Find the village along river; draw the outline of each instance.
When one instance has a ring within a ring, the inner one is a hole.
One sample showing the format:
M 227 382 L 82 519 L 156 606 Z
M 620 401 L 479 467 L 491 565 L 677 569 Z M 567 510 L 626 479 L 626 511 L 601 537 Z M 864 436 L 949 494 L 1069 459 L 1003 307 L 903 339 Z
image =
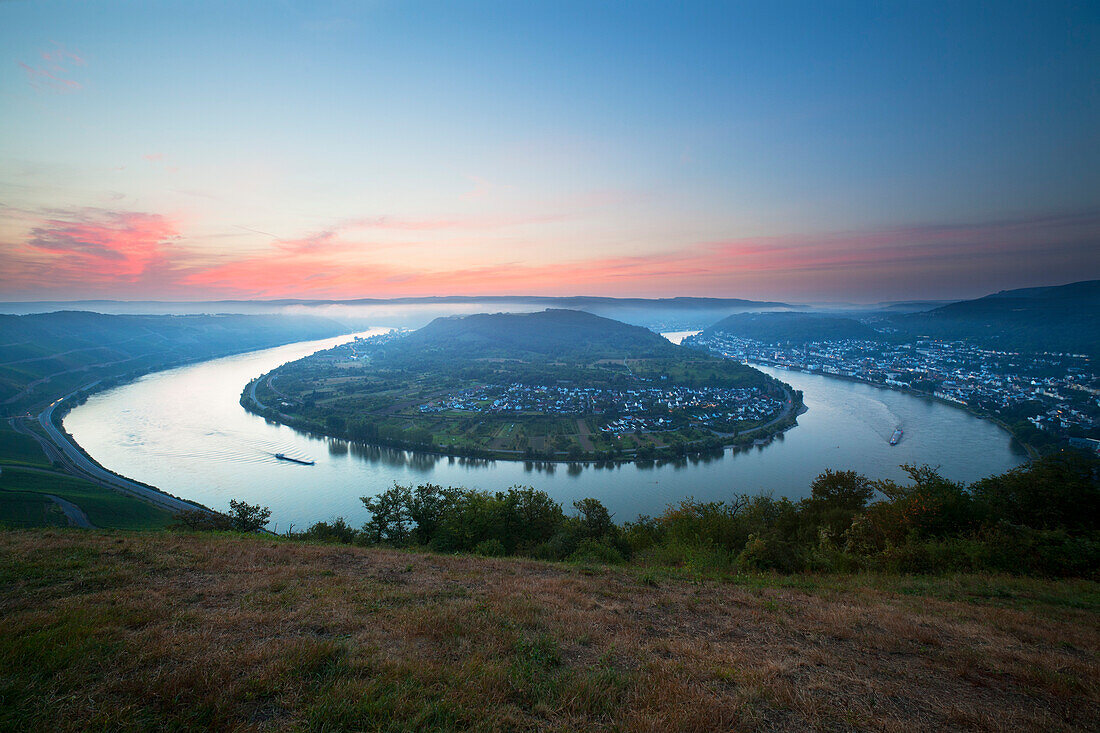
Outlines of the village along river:
M 525 484 L 545 491 L 568 508 L 573 500 L 590 496 L 602 500 L 620 521 L 661 512 L 666 505 L 689 496 L 702 500 L 726 500 L 736 493 L 766 493 L 798 499 L 808 495 L 811 480 L 826 468 L 854 469 L 874 478 L 904 478 L 899 463 L 937 464 L 948 478 L 968 482 L 1018 465 L 1027 458 L 1005 431 L 960 409 L 931 400 L 855 382 L 767 368 L 762 370 L 803 391 L 807 412 L 798 418 L 799 424 L 769 445 L 738 452 L 728 450 L 720 457 L 647 467 L 626 464 L 609 468 L 552 464 L 548 469 L 511 461 L 472 461 L 364 446 L 307 434 L 248 413 L 239 404 L 239 395 L 249 380 L 280 365 L 351 339 L 347 336 L 261 350 L 147 375 L 134 382 L 93 395 L 64 419 L 64 426 L 84 449 L 107 469 L 219 510 L 227 509 L 230 498 L 271 507 L 279 531 L 341 516 L 358 525 L 367 517 L 359 497 L 380 492 L 395 484 L 431 483 L 494 490 Z M 275 459 L 275 453 L 317 461 L 312 467 Z M 891 448 L 888 440 L 898 424 L 906 430 L 900 444 Z

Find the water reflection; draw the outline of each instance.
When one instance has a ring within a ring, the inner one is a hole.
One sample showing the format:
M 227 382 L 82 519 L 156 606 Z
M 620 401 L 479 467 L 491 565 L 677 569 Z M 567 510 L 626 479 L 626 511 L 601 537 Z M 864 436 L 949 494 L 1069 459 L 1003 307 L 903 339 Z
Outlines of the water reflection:
M 334 340 L 267 350 L 149 375 L 136 382 L 94 396 L 65 419 L 65 425 L 81 445 L 109 469 L 221 509 L 231 497 L 269 506 L 280 523 L 304 524 L 341 515 L 356 523 L 366 519 L 359 497 L 383 491 L 394 484 L 433 483 L 498 491 L 517 484 L 543 489 L 566 506 L 585 495 L 600 498 L 621 520 L 659 512 L 668 504 L 690 495 L 704 501 L 728 499 L 733 493 L 765 490 L 796 499 L 805 496 L 814 477 L 826 468 L 854 469 L 875 478 L 904 478 L 899 463 L 938 464 L 949 478 L 968 482 L 1023 462 L 1023 452 L 995 425 L 938 402 L 818 375 L 765 370 L 803 392 L 809 411 L 798 418 L 799 425 L 766 445 L 754 445 L 640 465 L 606 462 L 499 461 L 451 457 L 348 442 L 292 429 L 246 412 L 237 401 L 247 380 L 287 361 L 330 346 Z M 273 459 L 276 452 L 316 459 L 315 466 L 297 466 Z M 905 425 L 905 439 L 893 449 L 886 440 L 897 424 Z

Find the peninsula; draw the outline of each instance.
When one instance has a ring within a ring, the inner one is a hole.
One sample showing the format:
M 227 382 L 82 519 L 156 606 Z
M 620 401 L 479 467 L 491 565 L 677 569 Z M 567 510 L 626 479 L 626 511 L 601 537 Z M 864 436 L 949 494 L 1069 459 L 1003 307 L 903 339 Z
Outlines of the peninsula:
M 519 460 L 604 461 L 669 459 L 760 441 L 793 425 L 801 406 L 801 395 L 754 368 L 672 343 L 649 330 L 579 311 L 551 309 L 536 313 L 501 313 L 439 318 L 415 332 L 358 340 L 283 366 L 247 385 L 240 400 L 247 409 L 291 426 L 349 440 L 470 457 Z

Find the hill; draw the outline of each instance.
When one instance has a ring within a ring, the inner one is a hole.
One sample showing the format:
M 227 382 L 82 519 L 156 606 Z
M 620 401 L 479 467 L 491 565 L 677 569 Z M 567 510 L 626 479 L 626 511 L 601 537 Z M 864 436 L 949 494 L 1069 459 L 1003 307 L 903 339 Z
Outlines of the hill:
M 25 314 L 77 309 L 108 313 L 172 313 L 176 314 L 219 313 L 281 313 L 287 307 L 445 305 L 517 304 L 596 311 L 600 310 L 631 309 L 677 312 L 779 308 L 797 308 L 801 306 L 772 301 L 757 301 L 734 298 L 685 297 L 663 298 L 623 298 L 588 296 L 517 296 L 457 296 L 374 298 L 339 300 L 298 299 L 194 301 L 124 301 L 102 300 L 0 302 L 0 313 Z
M 1095 683 L 1100 641 L 1096 584 L 1085 581 L 1044 581 L 996 576 L 693 575 L 690 571 L 621 569 L 294 543 L 255 536 L 40 530 L 0 532 L 0 728 L 7 730 L 624 730 L 1041 730 L 1096 730 L 1100 719 Z
M 1100 319 L 1095 318 L 1100 309 L 1100 279 L 1058 286 L 1001 291 L 981 298 L 953 303 L 922 313 L 900 316 L 892 320 L 893 325 L 913 335 L 924 335 L 940 338 L 969 338 L 992 346 L 1012 350 L 1067 351 L 1092 355 L 1100 355 Z
M 48 401 L 96 380 L 137 374 L 186 362 L 305 340 L 322 338 L 349 332 L 350 328 L 335 320 L 306 316 L 194 315 L 190 316 L 110 315 L 75 310 L 22 316 L 0 315 L 0 414 L 18 414 L 37 402 Z
M 443 317 L 412 333 L 355 342 L 280 367 L 244 389 L 242 404 L 252 411 L 293 426 L 342 438 L 405 449 L 428 450 L 461 456 L 509 460 L 640 460 L 673 459 L 763 437 L 762 431 L 790 428 L 801 405 L 799 396 L 753 367 L 677 345 L 646 329 L 579 311 L 553 309 L 535 313 L 504 313 Z
M 666 339 L 647 329 L 580 311 L 559 309 L 549 309 L 541 312 L 481 314 L 438 318 L 393 345 L 396 350 L 407 349 L 421 355 L 428 353 L 449 358 L 472 356 L 479 358 L 495 357 L 560 359 L 565 358 L 650 358 L 677 354 L 678 348 Z
M 705 329 L 703 335 L 723 334 L 756 340 L 767 343 L 806 343 L 816 341 L 830 341 L 851 339 L 868 340 L 880 340 L 884 338 L 882 334 L 854 319 L 831 316 L 821 316 L 809 314 L 776 312 L 778 313 L 752 313 L 734 314 Z

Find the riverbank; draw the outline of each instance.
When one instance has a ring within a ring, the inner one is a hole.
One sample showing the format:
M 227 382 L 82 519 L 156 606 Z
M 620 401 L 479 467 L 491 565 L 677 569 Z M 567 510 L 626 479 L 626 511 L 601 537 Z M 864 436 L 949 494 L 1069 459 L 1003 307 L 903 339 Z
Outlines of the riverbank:
M 160 529 L 170 524 L 172 513 L 148 501 L 107 486 L 105 482 L 94 482 L 72 470 L 63 471 L 64 464 L 59 457 L 50 458 L 44 450 L 44 444 L 56 452 L 50 443 L 13 420 L 0 422 L 0 524 L 7 526 L 70 526 L 86 528 L 143 529 Z
M 268 373 L 250 381 L 240 393 L 239 404 L 253 414 L 306 433 L 368 446 L 417 452 L 425 455 L 489 461 L 508 461 L 525 463 L 614 465 L 634 463 L 653 463 L 673 461 L 708 454 L 720 453 L 727 449 L 743 449 L 769 443 L 776 437 L 797 425 L 797 417 L 807 411 L 800 392 L 780 383 L 786 399 L 783 409 L 778 416 L 762 424 L 745 429 L 735 434 L 715 434 L 713 438 L 667 446 L 626 449 L 613 452 L 589 451 L 557 451 L 553 453 L 511 450 L 455 449 L 439 445 L 397 441 L 368 441 L 352 439 L 346 433 L 284 413 L 263 403 L 256 395 L 257 385 L 270 382 L 275 374 Z
M 815 371 L 772 362 L 750 359 L 747 363 L 788 371 L 792 371 L 856 383 L 898 392 L 912 396 L 930 399 L 938 403 L 960 409 L 974 417 L 992 422 L 1009 434 L 1026 452 L 1031 460 L 1038 458 L 1041 454 L 1035 447 L 1027 442 L 1008 424 L 995 415 L 977 410 L 968 405 L 938 397 L 934 394 L 915 389 L 911 387 L 901 387 L 862 379 L 841 374 L 835 374 Z
M 144 377 L 200 365 L 249 353 L 260 353 L 297 344 L 316 344 L 320 350 L 360 334 L 352 333 L 320 340 L 277 345 L 249 351 L 231 350 L 214 354 L 212 358 L 191 359 L 185 358 L 150 368 L 113 373 L 88 382 L 64 395 L 53 395 L 31 408 L 38 413 L 10 416 L 11 439 L 20 442 L 20 452 L 34 454 L 29 462 L 39 473 L 31 474 L 23 470 L 11 470 L 4 482 L 4 507 L 0 507 L 0 521 L 19 526 L 29 524 L 59 524 L 59 518 L 44 502 L 51 486 L 59 497 L 96 516 L 95 526 L 111 528 L 159 528 L 168 525 L 173 514 L 183 511 L 212 512 L 201 502 L 183 498 L 148 482 L 143 482 L 106 467 L 65 429 L 63 421 L 67 413 L 97 395 L 136 383 Z M 10 451 L 0 451 L 0 465 L 19 467 L 28 461 L 26 455 L 8 455 Z M 105 506 L 116 507 L 117 521 L 99 509 Z M 77 514 L 76 524 L 84 523 Z M 31 521 L 32 515 L 41 521 Z

